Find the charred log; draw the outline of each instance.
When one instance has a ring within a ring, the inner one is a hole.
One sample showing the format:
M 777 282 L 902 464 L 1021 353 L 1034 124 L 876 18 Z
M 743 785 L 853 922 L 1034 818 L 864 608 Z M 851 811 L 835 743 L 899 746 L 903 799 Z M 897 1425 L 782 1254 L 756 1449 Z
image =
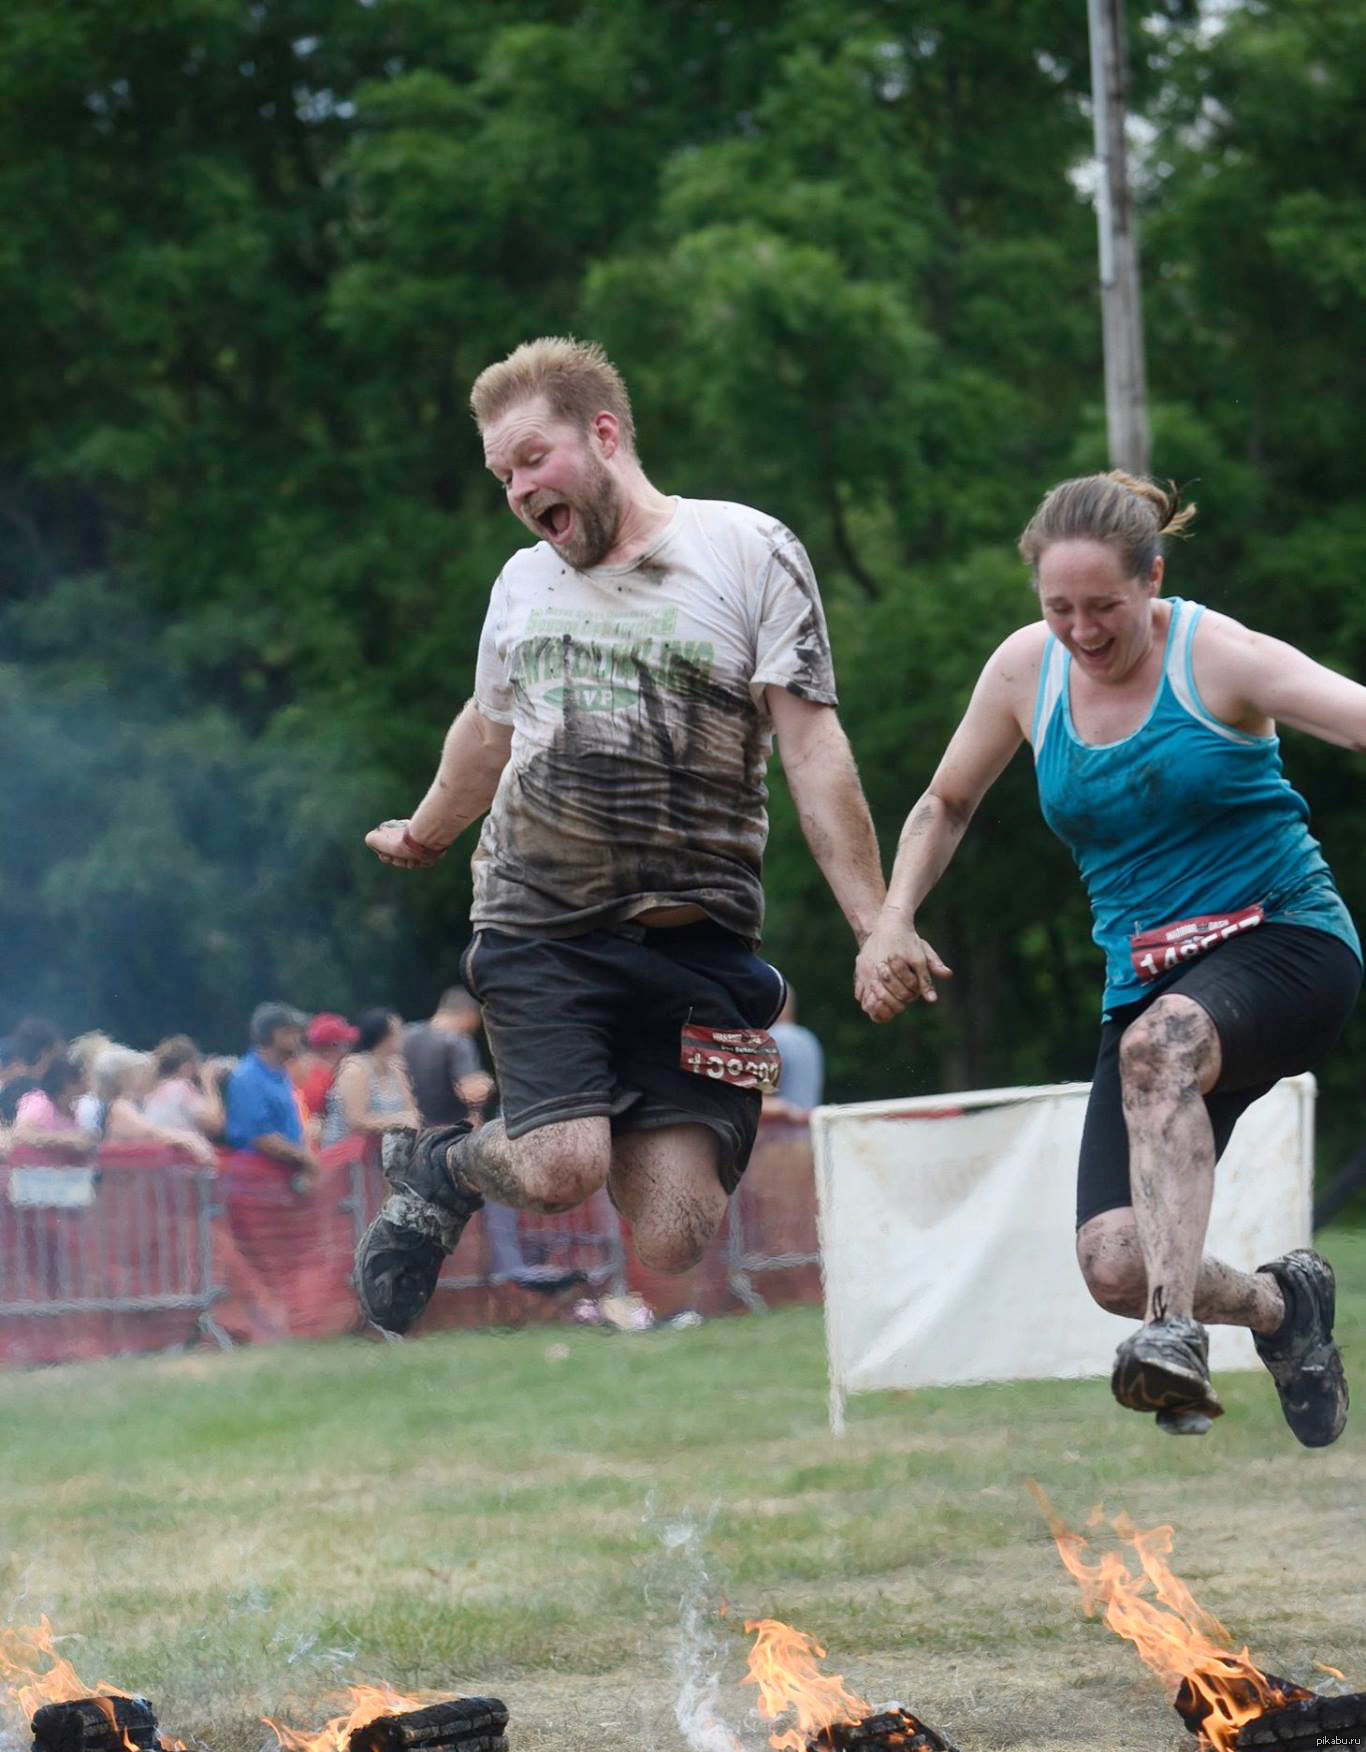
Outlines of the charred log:
M 442 1748 L 460 1752 L 506 1752 L 503 1737 L 509 1714 L 503 1701 L 494 1698 L 464 1697 L 438 1703 L 416 1711 L 380 1716 L 353 1730 L 349 1739 L 349 1752 L 442 1752 Z
M 1262 1673 L 1261 1681 L 1270 1694 L 1268 1702 L 1261 1687 L 1246 1677 L 1220 1674 L 1219 1682 L 1229 1695 L 1230 1702 L 1242 1712 L 1252 1708 L 1275 1709 L 1293 1702 L 1310 1699 L 1315 1695 L 1299 1685 L 1271 1674 Z M 1191 1734 L 1203 1738 L 1203 1725 L 1214 1714 L 1215 1706 L 1187 1679 L 1182 1681 L 1173 1705 Z
M 31 1721 L 34 1752 L 123 1752 L 129 1744 L 149 1752 L 158 1746 L 156 1717 L 149 1702 L 143 1698 L 120 1696 L 82 1699 L 45 1705 L 37 1710 Z
M 1280 1708 L 1269 1710 L 1240 1729 L 1235 1745 L 1245 1752 L 1320 1752 L 1330 1748 L 1366 1748 L 1366 1692 L 1335 1697 L 1313 1694 Z
M 823 1729 L 807 1742 L 811 1752 L 958 1752 L 952 1743 L 899 1705 L 893 1705 L 853 1722 L 837 1722 Z

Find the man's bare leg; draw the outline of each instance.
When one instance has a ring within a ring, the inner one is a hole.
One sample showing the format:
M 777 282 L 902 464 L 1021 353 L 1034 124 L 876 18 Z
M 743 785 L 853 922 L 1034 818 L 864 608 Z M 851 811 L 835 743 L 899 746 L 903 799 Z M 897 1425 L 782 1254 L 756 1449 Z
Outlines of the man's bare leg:
M 500 1120 L 471 1131 L 461 1126 L 388 1134 L 385 1141 L 385 1172 L 393 1191 L 360 1241 L 356 1257 L 356 1286 L 367 1317 L 387 1331 L 404 1332 L 418 1319 L 431 1297 L 444 1260 L 455 1247 L 468 1220 L 488 1196 L 506 1205 L 550 1212 L 572 1209 L 605 1183 L 611 1162 L 610 1121 L 601 1115 L 553 1123 L 511 1140 Z
M 495 1119 L 451 1145 L 445 1152 L 446 1170 L 455 1183 L 511 1207 L 556 1214 L 576 1207 L 605 1184 L 612 1161 L 610 1122 L 606 1116 L 591 1116 L 552 1123 L 510 1140 L 501 1119 Z
M 609 1185 L 615 1206 L 631 1226 L 634 1248 L 643 1265 L 672 1274 L 685 1271 L 697 1264 L 724 1219 L 729 1201 L 717 1175 L 720 1142 L 708 1126 L 697 1124 L 682 1124 L 656 1130 L 627 1133 L 615 1139 Z

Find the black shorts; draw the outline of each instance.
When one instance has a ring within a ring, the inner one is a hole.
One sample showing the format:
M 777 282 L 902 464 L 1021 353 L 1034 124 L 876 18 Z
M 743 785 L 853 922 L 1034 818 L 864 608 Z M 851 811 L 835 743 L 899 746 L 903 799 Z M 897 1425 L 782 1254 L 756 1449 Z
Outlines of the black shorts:
M 614 1133 L 657 1129 L 690 1122 L 707 1126 L 720 1141 L 719 1177 L 727 1193 L 733 1192 L 749 1160 L 761 1112 L 760 1093 L 687 1072 L 680 1067 L 680 1031 L 689 1021 L 713 1028 L 765 1028 L 777 1018 L 786 994 L 786 980 L 736 935 L 709 921 L 667 929 L 626 926 L 560 939 L 520 937 L 490 929 L 480 930 L 462 958 L 461 974 L 480 1007 L 498 1082 L 506 1131 L 513 1138 L 550 1124 L 579 1117 L 609 1115 Z
M 1362 966 L 1349 945 L 1329 933 L 1292 924 L 1264 924 L 1224 943 L 1157 980 L 1140 1000 L 1116 1008 L 1104 1021 L 1081 1143 L 1077 1196 L 1077 1227 L 1104 1211 L 1130 1205 L 1128 1136 L 1122 1105 L 1118 1046 L 1127 1027 L 1159 997 L 1175 992 L 1198 1003 L 1214 1023 L 1221 1045 L 1221 1074 L 1204 1101 L 1214 1130 L 1216 1158 L 1223 1153 L 1239 1115 L 1282 1077 L 1300 1073 L 1319 1061 L 1336 1043 L 1356 1001 L 1362 980 Z

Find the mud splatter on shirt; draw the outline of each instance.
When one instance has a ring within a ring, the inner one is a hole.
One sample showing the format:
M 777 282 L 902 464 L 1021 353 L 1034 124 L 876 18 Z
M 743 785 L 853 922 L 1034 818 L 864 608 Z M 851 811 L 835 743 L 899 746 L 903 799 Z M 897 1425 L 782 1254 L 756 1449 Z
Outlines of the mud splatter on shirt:
M 666 531 L 632 566 L 573 571 L 545 542 L 514 555 L 494 586 L 479 650 L 475 703 L 486 716 L 513 727 L 511 754 L 475 852 L 472 923 L 517 933 L 566 936 L 620 922 L 659 906 L 694 904 L 743 937 L 758 939 L 763 913 L 761 870 L 768 829 L 765 775 L 773 740 L 763 689 L 775 684 L 816 703 L 837 703 L 830 649 L 816 580 L 803 546 L 785 526 L 743 505 L 682 499 Z

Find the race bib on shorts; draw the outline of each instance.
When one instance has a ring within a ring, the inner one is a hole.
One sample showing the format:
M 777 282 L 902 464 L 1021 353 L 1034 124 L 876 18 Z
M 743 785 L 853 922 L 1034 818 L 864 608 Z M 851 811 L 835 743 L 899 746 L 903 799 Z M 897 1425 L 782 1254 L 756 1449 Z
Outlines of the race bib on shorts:
M 777 1043 L 767 1031 L 746 1029 L 720 1030 L 689 1023 L 682 1028 L 680 1039 L 680 1066 L 684 1071 L 766 1094 L 776 1093 L 781 1070 L 781 1055 Z
M 1132 963 L 1139 979 L 1146 983 L 1199 956 L 1221 943 L 1264 922 L 1265 914 L 1261 904 L 1254 904 L 1238 911 L 1177 921 L 1134 934 L 1129 940 Z

